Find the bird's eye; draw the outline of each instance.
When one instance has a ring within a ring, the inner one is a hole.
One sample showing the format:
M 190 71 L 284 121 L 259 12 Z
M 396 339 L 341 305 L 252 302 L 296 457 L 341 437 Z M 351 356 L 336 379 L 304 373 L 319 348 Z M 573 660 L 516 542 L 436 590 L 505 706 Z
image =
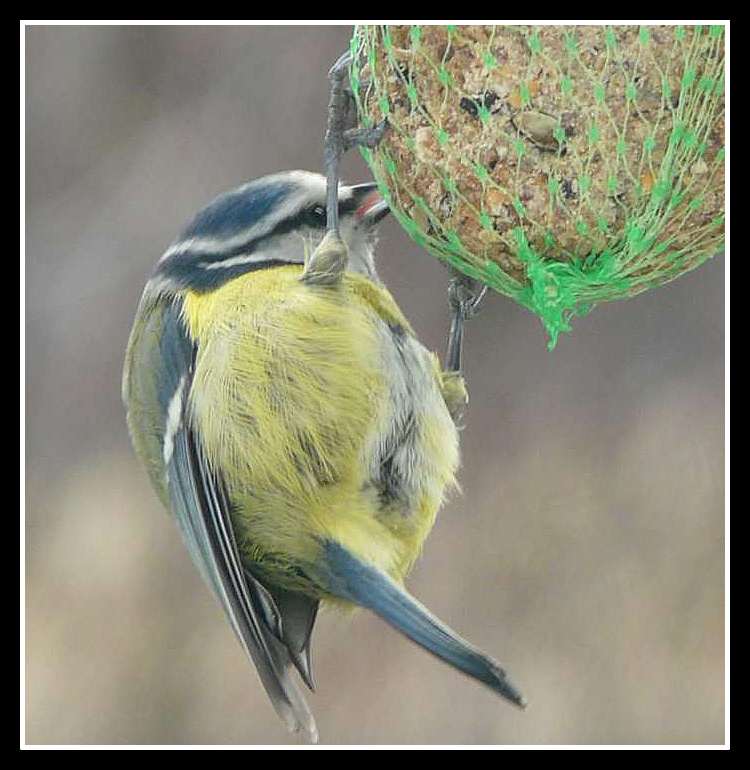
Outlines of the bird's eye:
M 327 220 L 325 207 L 318 205 L 314 205 L 308 212 L 308 219 L 311 226 L 318 227 L 325 227 Z

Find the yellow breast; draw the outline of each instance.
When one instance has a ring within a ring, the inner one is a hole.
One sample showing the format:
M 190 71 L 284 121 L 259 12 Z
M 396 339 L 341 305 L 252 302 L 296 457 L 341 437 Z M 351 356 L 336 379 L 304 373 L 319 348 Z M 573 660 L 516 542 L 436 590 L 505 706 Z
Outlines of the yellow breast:
M 436 358 L 420 345 L 388 291 L 361 276 L 348 273 L 340 287 L 312 287 L 299 282 L 300 267 L 292 266 L 249 273 L 208 294 L 186 293 L 183 305 L 185 323 L 199 347 L 191 397 L 192 418 L 200 433 L 209 462 L 224 478 L 234 507 L 233 520 L 243 556 L 277 582 L 306 591 L 314 590 L 300 584 L 304 564 L 314 563 L 323 539 L 334 539 L 365 560 L 402 580 L 431 528 L 445 488 L 452 483 L 458 459 L 457 436 L 440 391 L 440 374 Z

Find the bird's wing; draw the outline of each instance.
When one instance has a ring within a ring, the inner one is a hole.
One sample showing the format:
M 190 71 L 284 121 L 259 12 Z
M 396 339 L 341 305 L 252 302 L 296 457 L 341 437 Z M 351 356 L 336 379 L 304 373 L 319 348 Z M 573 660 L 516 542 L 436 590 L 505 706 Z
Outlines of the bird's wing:
M 291 730 L 304 732 L 309 740 L 317 741 L 317 731 L 312 714 L 290 675 L 292 664 L 296 665 L 307 682 L 311 681 L 309 669 L 309 638 L 318 601 L 277 591 L 280 596 L 274 597 L 241 563 L 230 517 L 230 504 L 223 481 L 217 472 L 209 468 L 197 432 L 191 423 L 188 405 L 196 355 L 196 346 L 188 337 L 175 306 L 166 311 L 161 339 L 163 365 L 174 370 L 166 377 L 175 387 L 166 407 L 166 423 L 163 454 L 169 499 L 192 558 L 220 600 L 243 647 L 255 666 L 277 712 Z
M 525 707 L 526 700 L 496 661 L 462 638 L 383 572 L 362 561 L 340 544 L 329 539 L 324 546 L 318 577 L 332 594 L 370 609 L 406 636 L 442 660 L 485 684 L 504 698 L 521 707 Z

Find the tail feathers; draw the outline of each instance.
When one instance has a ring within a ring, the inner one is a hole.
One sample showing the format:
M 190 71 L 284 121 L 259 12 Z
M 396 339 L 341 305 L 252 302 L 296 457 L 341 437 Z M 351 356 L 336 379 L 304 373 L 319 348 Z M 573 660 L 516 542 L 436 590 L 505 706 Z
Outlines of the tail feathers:
M 290 676 L 293 665 L 297 669 L 310 690 L 314 689 L 310 660 L 310 639 L 319 601 L 279 589 L 270 590 L 245 568 L 244 576 L 252 604 L 255 608 L 260 621 L 257 626 L 258 634 L 262 639 L 261 650 L 250 650 L 263 683 L 279 715 L 292 732 L 302 732 L 310 743 L 318 743 L 318 734 L 316 725 L 307 705 Z
M 274 635 L 285 644 L 291 661 L 310 690 L 315 691 L 315 683 L 312 669 L 310 648 L 311 644 L 311 636 L 317 615 L 319 601 L 305 595 L 273 586 L 267 586 L 272 612 L 279 619 L 271 625 Z
M 526 699 L 511 682 L 499 664 L 480 650 L 464 640 L 386 575 L 377 569 L 364 563 L 340 545 L 332 541 L 327 541 L 324 551 L 326 559 L 326 588 L 335 595 L 367 608 L 373 611 L 406 636 L 442 660 L 487 685 L 500 695 L 521 708 L 526 706 Z
M 308 742 L 313 744 L 318 742 L 318 731 L 313 717 L 305 701 L 291 677 L 292 665 L 293 661 L 285 644 L 266 628 L 261 627 L 260 634 L 263 640 L 261 644 L 262 653 L 254 654 L 255 650 L 251 649 L 250 654 L 253 659 L 262 682 L 277 713 L 291 732 L 302 734 Z

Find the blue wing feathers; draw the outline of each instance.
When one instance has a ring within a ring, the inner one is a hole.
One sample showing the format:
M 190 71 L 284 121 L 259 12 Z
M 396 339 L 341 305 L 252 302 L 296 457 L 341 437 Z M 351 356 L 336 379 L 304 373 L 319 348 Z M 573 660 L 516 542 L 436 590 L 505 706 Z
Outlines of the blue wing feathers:
M 316 740 L 317 732 L 311 713 L 289 673 L 299 653 L 294 644 L 291 650 L 283 633 L 283 618 L 266 588 L 243 567 L 231 524 L 231 506 L 221 478 L 209 468 L 200 445 L 200 438 L 190 422 L 188 403 L 197 348 L 189 338 L 180 317 L 180 305 L 174 304 L 165 310 L 161 343 L 162 369 L 159 384 L 159 400 L 166 418 L 177 394 L 181 398 L 179 423 L 173 438 L 173 449 L 166 467 L 167 487 L 172 508 L 189 551 L 204 578 L 219 599 L 241 644 L 256 666 L 262 681 L 278 713 L 291 729 L 304 731 L 311 740 Z M 306 671 L 299 669 L 307 681 Z

